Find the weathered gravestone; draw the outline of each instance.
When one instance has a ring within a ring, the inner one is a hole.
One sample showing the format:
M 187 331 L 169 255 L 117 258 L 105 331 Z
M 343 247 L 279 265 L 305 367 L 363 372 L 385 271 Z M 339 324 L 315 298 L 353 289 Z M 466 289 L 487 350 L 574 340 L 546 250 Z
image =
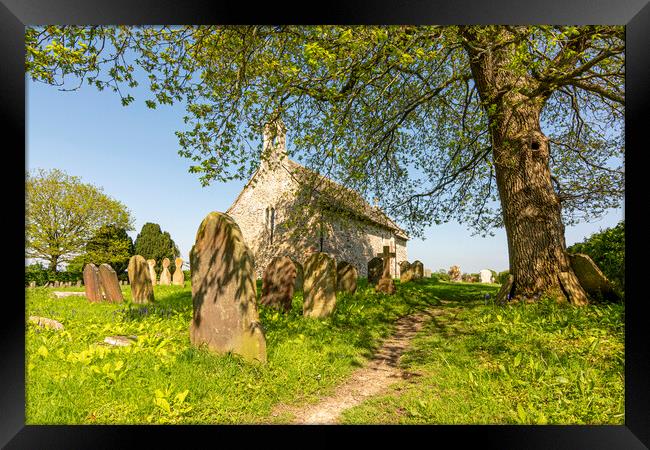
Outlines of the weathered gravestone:
M 355 266 L 345 261 L 341 261 L 337 263 L 337 291 L 346 292 L 351 294 L 355 292 L 357 288 L 358 272 Z
M 592 298 L 597 299 L 601 298 L 606 301 L 618 301 L 621 299 L 614 289 L 611 283 L 588 255 L 584 254 L 569 254 L 570 264 L 581 286 Z
M 297 273 L 296 266 L 288 256 L 274 257 L 265 269 L 262 280 L 262 292 L 260 302 L 261 304 L 270 306 L 287 312 L 291 310 L 292 300 L 294 292 Z
M 76 284 L 77 287 L 81 287 L 82 283 L 81 279 L 80 281 L 79 279 Z
M 427 268 L 427 269 L 424 270 L 424 277 L 427 278 L 431 278 L 432 274 L 432 270 Z
M 415 260 L 412 265 L 413 275 L 413 279 L 420 279 L 424 277 L 424 267 L 422 262 L 418 260 Z
M 157 283 L 157 276 L 155 270 L 156 260 L 154 259 L 148 259 L 146 261 L 149 267 L 150 277 L 151 282 L 154 287 Z
M 232 352 L 243 356 L 246 360 L 266 363 L 266 342 L 256 306 L 256 284 L 253 255 L 246 245 L 239 226 L 229 215 L 213 211 L 205 217 L 198 229 L 195 243 L 190 253 L 191 280 L 193 307 L 193 315 L 190 326 L 190 340 L 195 345 L 206 344 L 209 349 L 218 353 Z
M 89 301 L 94 302 L 99 302 L 103 300 L 103 292 L 98 268 L 92 263 L 87 263 L 83 270 L 83 275 L 85 290 L 85 294 Z
M 329 316 L 335 310 L 336 300 L 336 265 L 335 260 L 325 253 L 319 252 L 313 252 L 305 261 L 304 269 L 303 304 L 303 315 L 307 317 L 322 318 Z
M 479 274 L 480 276 L 480 282 L 483 283 L 493 283 L 493 275 L 491 271 L 487 269 L 482 269 Z
M 299 263 L 296 259 L 292 258 L 291 259 L 294 264 L 296 268 L 296 277 L 294 289 L 294 292 L 298 291 L 302 291 L 304 286 L 304 272 L 302 264 Z
M 373 257 L 368 263 L 368 283 L 375 285 L 379 282 L 383 272 L 383 262 L 382 258 L 378 257 Z
M 450 267 L 452 268 L 448 271 L 448 275 L 450 276 L 450 281 L 452 281 L 457 282 L 462 281 L 462 276 L 461 271 L 459 266 L 455 265 Z
M 64 328 L 63 324 L 53 319 L 37 316 L 29 316 L 29 321 L 35 324 L 40 327 L 53 329 L 58 330 L 63 330 Z
M 152 282 L 151 283 L 150 267 L 142 255 L 135 255 L 130 258 L 128 268 L 128 275 L 132 298 L 134 303 L 148 303 L 154 301 L 154 294 Z
M 159 284 L 162 285 L 171 285 L 171 274 L 169 270 L 170 261 L 168 258 L 164 258 L 162 262 L 163 269 L 162 269 L 159 280 Z
M 383 257 L 382 264 L 383 262 L 383 267 L 382 276 L 377 283 L 375 290 L 377 292 L 382 292 L 391 295 L 395 293 L 396 289 L 392 278 L 390 272 L 390 258 L 396 256 L 396 252 L 390 252 L 389 246 L 383 246 L 383 252 L 379 256 Z
M 400 271 L 400 283 L 403 284 L 408 282 L 414 279 L 415 273 L 414 266 L 407 261 L 403 261 L 399 263 Z
M 184 274 L 182 270 L 183 259 L 179 258 L 175 258 L 175 270 L 172 277 L 172 283 L 173 285 L 184 286 Z
M 106 299 L 112 302 L 123 302 L 123 297 L 115 270 L 109 264 L 100 264 L 99 271 L 100 278 Z

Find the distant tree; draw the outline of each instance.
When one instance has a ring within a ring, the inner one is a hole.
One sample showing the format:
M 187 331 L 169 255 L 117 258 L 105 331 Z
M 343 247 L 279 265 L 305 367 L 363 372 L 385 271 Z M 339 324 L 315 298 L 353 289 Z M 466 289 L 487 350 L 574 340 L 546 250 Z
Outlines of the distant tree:
M 580 253 L 587 254 L 596 264 L 602 271 L 608 279 L 616 284 L 619 289 L 624 289 L 625 271 L 625 230 L 624 221 L 622 221 L 614 227 L 599 231 L 598 233 L 594 233 L 580 243 L 576 243 L 566 249 L 568 253 Z
M 162 231 L 160 225 L 153 223 L 145 223 L 135 240 L 134 247 L 135 254 L 141 255 L 146 259 L 156 259 L 156 270 L 158 274 L 162 269 L 162 260 L 166 257 L 170 259 L 170 271 L 175 270 L 175 258 L 181 254 L 177 246 L 171 238 L 170 233 Z
M 112 225 L 106 225 L 101 227 L 93 237 L 86 244 L 84 253 L 74 258 L 68 265 L 68 270 L 73 271 L 80 271 L 86 263 L 92 263 L 98 266 L 103 263 L 107 263 L 117 272 L 118 276 L 122 275 L 126 269 L 130 258 L 134 253 L 134 244 L 132 239 L 127 233 L 125 229 Z
M 102 193 L 102 189 L 87 183 L 82 183 L 79 177 L 69 175 L 58 169 L 47 171 L 39 169 L 31 176 L 26 174 L 26 205 L 25 214 L 26 230 L 25 255 L 29 258 L 48 260 L 50 271 L 56 272 L 58 264 L 69 260 L 81 253 L 88 242 L 97 232 L 101 226 L 111 224 L 126 230 L 132 230 L 132 219 L 129 211 L 124 204 Z

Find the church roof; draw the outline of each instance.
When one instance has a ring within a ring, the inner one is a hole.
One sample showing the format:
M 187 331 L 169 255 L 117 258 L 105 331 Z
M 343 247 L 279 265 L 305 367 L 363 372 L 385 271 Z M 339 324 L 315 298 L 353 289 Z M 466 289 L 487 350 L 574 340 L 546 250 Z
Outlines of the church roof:
M 321 195 L 326 195 L 328 199 L 358 216 L 378 225 L 385 227 L 394 231 L 396 236 L 408 240 L 409 238 L 406 232 L 396 224 L 378 207 L 371 206 L 359 193 L 351 189 L 345 187 L 334 181 L 307 168 L 292 160 L 287 158 L 283 161 L 286 169 L 301 182 L 317 180 L 315 190 Z

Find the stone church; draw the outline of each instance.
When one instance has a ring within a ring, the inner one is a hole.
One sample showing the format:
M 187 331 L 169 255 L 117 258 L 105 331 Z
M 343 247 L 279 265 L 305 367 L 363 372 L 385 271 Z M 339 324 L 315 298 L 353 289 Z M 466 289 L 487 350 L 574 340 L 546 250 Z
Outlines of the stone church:
M 345 260 L 356 266 L 360 276 L 367 276 L 367 262 L 388 246 L 397 256 L 391 259 L 391 275 L 399 276 L 399 262 L 407 260 L 407 246 L 408 235 L 376 206 L 372 206 L 357 193 L 289 159 L 286 152 L 286 129 L 281 122 L 273 126 L 268 125 L 264 128 L 262 158 L 258 168 L 226 212 L 237 222 L 248 246 L 255 256 L 256 277 L 261 277 L 265 268 L 273 257 L 287 255 L 303 264 L 307 256 L 314 251 L 323 251 L 338 261 Z

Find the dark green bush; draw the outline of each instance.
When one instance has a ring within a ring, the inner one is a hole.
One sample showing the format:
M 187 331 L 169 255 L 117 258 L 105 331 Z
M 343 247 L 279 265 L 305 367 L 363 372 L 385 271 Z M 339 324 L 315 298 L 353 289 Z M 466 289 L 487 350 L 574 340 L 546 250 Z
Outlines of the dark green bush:
M 624 221 L 622 221 L 614 227 L 606 229 L 591 235 L 582 242 L 574 244 L 567 248 L 567 253 L 582 253 L 588 255 L 592 259 L 605 275 L 615 286 L 620 291 L 624 291 L 625 269 L 625 236 Z
M 83 279 L 82 272 L 74 270 L 75 271 L 60 271 L 55 273 L 48 270 L 40 263 L 36 263 L 25 267 L 25 285 L 28 286 L 33 280 L 37 286 L 42 286 L 49 282 L 75 282 Z
M 509 274 L 509 270 L 499 272 L 496 278 L 497 279 L 496 282 L 500 284 L 504 284 L 507 282 Z

